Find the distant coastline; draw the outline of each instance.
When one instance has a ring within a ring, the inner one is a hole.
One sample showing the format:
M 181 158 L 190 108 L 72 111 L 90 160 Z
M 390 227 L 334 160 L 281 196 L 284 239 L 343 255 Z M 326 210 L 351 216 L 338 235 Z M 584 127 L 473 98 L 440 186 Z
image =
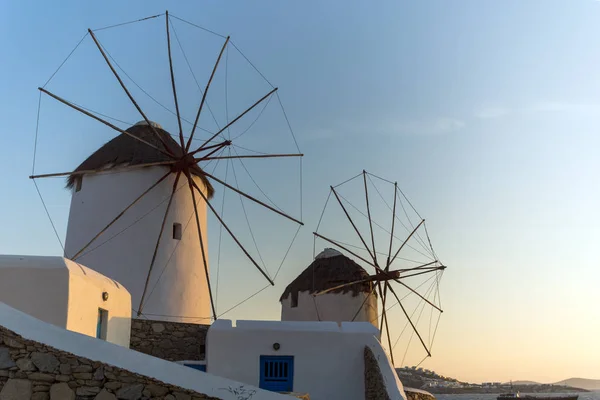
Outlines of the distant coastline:
M 421 368 L 411 367 L 406 367 L 402 368 L 396 368 L 397 375 L 405 387 L 420 389 L 435 394 L 496 394 L 512 392 L 519 392 L 524 394 L 547 393 L 582 393 L 600 389 L 600 380 L 572 378 L 552 384 L 545 384 L 529 381 L 516 381 L 512 383 L 490 382 L 479 384 L 458 381 L 457 379 L 437 374 L 433 371 Z
M 502 386 L 500 387 L 484 388 L 480 386 L 472 386 L 468 387 L 432 387 L 425 389 L 434 394 L 497 394 L 510 392 L 510 387 Z M 589 390 L 567 386 L 549 385 L 513 385 L 512 391 L 518 391 L 523 394 L 548 393 L 576 393 L 589 392 Z

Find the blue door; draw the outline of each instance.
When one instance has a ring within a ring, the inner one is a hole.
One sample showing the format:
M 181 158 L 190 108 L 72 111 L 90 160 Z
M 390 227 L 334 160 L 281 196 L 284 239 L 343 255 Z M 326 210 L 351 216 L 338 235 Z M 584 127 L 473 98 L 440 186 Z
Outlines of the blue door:
M 276 392 L 293 392 L 293 386 L 294 362 L 294 356 L 260 356 L 260 381 L 259 388 Z

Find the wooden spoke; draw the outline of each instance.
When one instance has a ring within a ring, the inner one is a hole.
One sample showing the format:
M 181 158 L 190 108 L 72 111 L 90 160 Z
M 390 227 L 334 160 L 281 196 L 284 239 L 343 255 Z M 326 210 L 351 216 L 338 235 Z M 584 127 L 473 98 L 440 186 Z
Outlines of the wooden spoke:
M 337 290 L 341 289 L 345 287 L 368 282 L 371 282 L 375 280 L 372 276 L 368 278 L 347 283 L 339 285 L 323 290 L 313 294 L 313 296 L 318 296 Z
M 416 291 L 404 283 L 400 281 L 397 282 L 415 294 L 428 304 L 434 308 L 441 312 L 443 312 L 443 310 L 427 299 L 420 294 Z
M 378 269 L 376 262 L 376 259 L 369 248 L 353 221 L 342 202 L 333 186 L 330 186 L 331 189 L 344 212 L 347 218 L 351 224 L 355 231 L 358 236 L 373 260 L 375 264 L 374 265 L 375 268 Z
M 216 148 L 220 148 L 223 147 L 224 144 L 229 145 L 233 144 L 232 143 L 232 141 L 228 140 L 225 141 L 220 143 L 205 147 L 203 150 L 208 150 Z M 201 160 L 204 158 L 200 158 L 196 160 Z
M 395 254 L 393 258 L 390 260 L 389 265 L 391 265 L 398 255 L 402 249 L 406 244 L 419 228 L 425 221 L 424 218 L 414 229 L 409 235 L 406 239 L 402 244 L 398 250 Z
M 185 147 L 185 153 L 188 153 L 195 131 L 206 99 L 207 94 L 222 56 L 229 41 L 230 37 L 228 36 L 225 41 L 220 52 L 211 74 L 204 91 L 198 111 L 193 125 L 192 130 Z
M 67 172 L 45 174 L 33 175 L 28 178 L 32 179 L 66 176 L 79 175 L 93 174 L 102 173 L 115 173 L 133 170 L 134 169 L 139 169 L 153 166 L 157 166 L 172 165 L 178 162 L 176 159 L 171 161 L 166 161 L 133 165 L 113 168 L 108 169 L 104 168 Z
M 161 142 L 171 157 L 175 157 L 167 144 L 162 137 L 157 131 L 135 100 L 114 68 L 105 52 L 91 29 L 87 29 L 94 42 L 101 53 L 107 64 L 132 103 L 138 111 L 150 128 L 158 138 Z
M 382 321 L 385 321 L 386 333 L 386 334 L 388 341 L 388 346 L 392 363 L 394 365 L 395 365 L 393 353 L 393 349 L 391 341 L 391 337 L 389 329 L 389 324 L 386 311 L 385 308 L 381 311 L 383 312 L 382 319 Z M 381 286 L 381 285 L 379 285 L 380 296 L 382 296 L 381 291 L 382 293 Z M 389 285 L 386 281 L 385 283 L 385 287 L 389 286 Z
M 227 124 L 217 132 L 211 137 L 204 142 L 199 148 L 190 154 L 194 154 L 203 149 L 207 144 L 237 121 L 250 111 L 267 98 L 276 91 L 279 89 L 275 88 L 272 90 L 235 118 Z M 188 151 L 192 135 L 190 138 L 186 147 L 186 152 Z
M 408 320 L 411 326 L 418 337 L 421 343 L 425 349 L 429 357 L 431 354 L 417 329 L 413 323 L 410 317 L 406 311 L 401 301 L 395 292 L 391 285 L 387 284 L 388 287 L 398 302 L 404 314 Z
M 117 131 L 130 137 L 151 147 L 170 158 L 174 158 L 172 154 L 168 153 L 152 144 L 126 131 L 121 129 L 110 123 L 81 108 L 66 100 L 42 88 L 37 88 L 42 92 L 50 96 L 64 104 L 104 124 Z
M 439 262 L 438 260 L 435 260 L 428 263 L 426 263 L 416 267 L 401 269 L 400 269 L 396 271 L 403 272 L 407 272 L 416 270 L 420 270 L 425 269 L 430 266 Z M 432 268 L 427 268 L 430 269 L 434 269 L 438 267 L 430 267 Z
M 425 270 L 421 272 L 408 275 L 401 276 L 400 279 L 404 279 L 410 277 L 416 276 L 433 272 L 434 271 L 447 269 L 446 268 L 445 266 L 441 266 L 439 267 L 435 267 L 428 270 Z
M 188 185 L 191 192 L 192 199 L 193 203 L 196 222 L 202 255 L 202 260 L 206 278 L 213 316 L 214 320 L 217 320 L 217 316 L 215 304 L 213 296 L 212 289 L 210 282 L 210 278 L 203 238 L 200 223 L 199 216 L 197 208 L 196 197 L 194 192 L 194 188 L 192 184 L 193 179 L 189 171 L 186 175 L 188 180 Z
M 146 190 L 131 203 L 123 210 L 108 224 L 86 244 L 74 255 L 71 259 L 75 261 L 90 245 L 104 233 L 115 223 L 132 207 L 148 193 L 155 187 L 157 186 L 169 176 L 171 172 L 169 171 L 163 176 L 155 183 Z
M 166 222 L 175 193 L 177 189 L 177 185 L 181 176 L 181 172 L 178 172 L 175 179 L 172 190 L 166 209 L 165 214 L 162 221 L 159 233 L 152 257 L 148 272 L 140 302 L 137 313 L 137 317 L 142 314 L 143 305 L 145 297 L 148 287 L 151 275 L 156 259 L 159 247 Z
M 395 213 L 396 209 L 397 193 L 397 182 L 395 182 L 394 185 L 395 188 L 394 193 L 394 198 L 392 216 L 392 222 L 390 238 L 389 250 L 386 265 L 386 270 L 388 270 L 390 266 L 390 261 L 392 249 L 393 240 L 394 236 L 395 221 L 396 219 Z
M 185 143 L 183 135 L 181 119 L 176 89 L 173 67 L 171 51 L 171 46 L 169 24 L 169 15 L 167 10 L 165 14 L 166 18 L 166 29 L 167 39 L 168 55 L 172 88 L 177 118 L 179 130 L 180 145 L 183 150 Z
M 385 313 L 386 308 L 385 307 L 387 296 L 387 285 L 384 285 L 383 293 L 381 297 L 382 299 L 382 309 Z M 380 328 L 380 332 L 383 328 L 383 315 L 382 318 Z M 387 316 L 386 317 L 387 319 Z
M 369 223 L 372 244 L 373 256 L 375 264 L 378 265 L 377 258 L 377 254 L 375 246 L 373 228 L 371 216 L 369 203 L 368 188 L 366 177 L 366 172 L 367 171 L 363 170 L 363 176 L 365 191 L 366 205 Z
M 372 261 L 368 261 L 362 257 L 348 249 L 339 243 L 333 240 L 328 238 L 321 235 L 316 232 L 313 232 L 314 235 L 338 247 L 342 249 L 356 257 L 369 265 L 370 265 L 377 269 L 378 267 L 375 266 Z
M 351 321 L 353 323 L 369 299 L 374 293 L 375 291 L 375 287 L 373 287 L 373 288 L 365 298 L 360 307 L 355 314 Z
M 218 160 L 227 159 L 245 159 L 249 158 L 253 159 L 268 158 L 272 158 L 295 157 L 303 157 L 304 154 L 297 153 L 299 154 L 271 154 L 249 155 L 223 156 L 215 157 L 205 157 L 196 159 L 196 161 Z M 189 153 L 192 154 L 194 153 Z
M 200 159 L 195 159 L 193 160 L 197 163 L 200 161 L 204 161 L 212 158 L 211 157 L 211 156 L 223 148 L 230 145 L 231 141 L 227 140 L 226 141 L 219 143 L 220 144 L 210 146 L 213 150 L 207 154 Z M 186 155 L 189 156 L 191 155 Z
M 304 226 L 303 222 L 302 222 L 288 215 L 253 197 L 247 194 L 232 186 L 212 175 L 208 173 L 204 172 L 204 175 L 209 178 L 236 192 L 237 193 L 258 204 L 278 214 L 299 224 Z
M 244 253 L 250 260 L 253 264 L 261 273 L 268 281 L 274 287 L 274 282 L 252 257 L 240 242 L 230 229 L 221 218 L 219 214 L 208 200 L 204 194 L 194 181 L 192 180 L 192 184 L 197 191 L 204 200 L 212 212 L 221 224 Z

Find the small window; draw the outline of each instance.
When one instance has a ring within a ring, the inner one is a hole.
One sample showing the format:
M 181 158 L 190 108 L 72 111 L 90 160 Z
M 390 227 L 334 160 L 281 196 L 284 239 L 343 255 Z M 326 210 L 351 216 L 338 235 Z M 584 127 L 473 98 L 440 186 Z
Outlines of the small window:
M 182 236 L 182 225 L 179 223 L 173 223 L 173 239 L 180 240 L 181 240 Z
M 294 363 L 294 356 L 268 356 L 260 355 L 260 372 L 259 387 L 262 389 L 278 392 L 293 392 Z
M 206 372 L 206 364 L 187 363 L 182 364 L 187 367 L 191 368 L 204 372 Z
M 97 323 L 96 338 L 104 340 L 106 340 L 107 334 L 108 312 L 109 311 L 99 308 L 98 310 Z
M 82 176 L 80 175 L 75 178 L 74 187 L 75 185 L 75 192 L 79 192 L 81 190 L 82 186 Z
M 298 305 L 298 293 L 297 291 L 293 291 L 291 294 L 291 308 L 296 308 Z

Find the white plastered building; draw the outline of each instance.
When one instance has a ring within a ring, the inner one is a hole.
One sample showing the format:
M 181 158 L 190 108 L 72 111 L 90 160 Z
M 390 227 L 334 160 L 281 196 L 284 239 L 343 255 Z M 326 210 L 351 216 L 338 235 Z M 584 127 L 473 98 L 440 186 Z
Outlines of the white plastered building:
M 127 290 L 118 282 L 108 278 L 82 265 L 59 256 L 35 256 L 1 255 L 0 260 L 0 301 L 12 307 L 50 324 L 72 331 L 111 342 L 129 348 L 131 319 L 131 297 Z

